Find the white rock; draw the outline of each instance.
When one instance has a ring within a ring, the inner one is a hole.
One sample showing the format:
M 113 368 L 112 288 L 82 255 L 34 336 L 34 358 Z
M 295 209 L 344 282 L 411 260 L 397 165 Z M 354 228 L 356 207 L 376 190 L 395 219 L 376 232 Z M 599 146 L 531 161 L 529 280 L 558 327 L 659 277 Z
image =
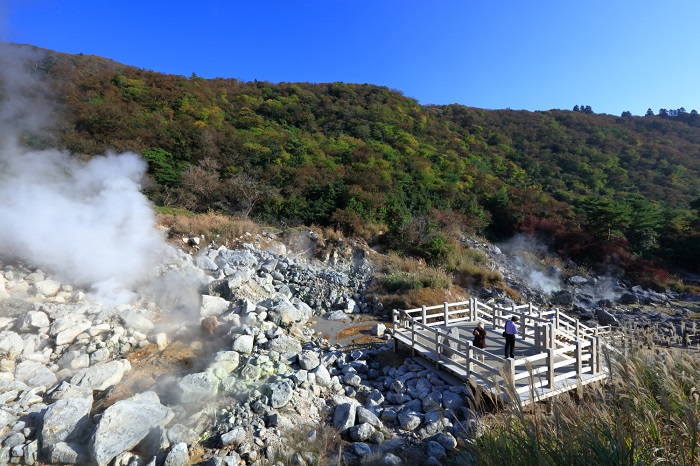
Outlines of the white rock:
M 60 289 L 62 285 L 58 282 L 53 280 L 42 280 L 35 283 L 34 286 L 36 294 L 40 294 L 46 297 L 51 297 L 56 295 Z

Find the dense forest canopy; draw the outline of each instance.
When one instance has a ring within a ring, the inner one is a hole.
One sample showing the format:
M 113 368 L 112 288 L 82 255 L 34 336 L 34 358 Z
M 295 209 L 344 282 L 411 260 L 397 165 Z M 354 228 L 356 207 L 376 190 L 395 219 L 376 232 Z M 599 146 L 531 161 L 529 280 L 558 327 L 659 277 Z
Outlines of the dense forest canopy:
M 25 138 L 33 147 L 60 146 L 80 156 L 90 156 L 110 150 L 140 152 L 149 163 L 148 194 L 157 205 L 183 207 L 193 211 L 215 210 L 293 225 L 310 224 L 335 227 L 348 234 L 380 239 L 390 248 L 421 256 L 436 264 L 444 262 L 461 234 L 480 234 L 500 240 L 520 231 L 536 235 L 561 253 L 592 266 L 616 265 L 631 272 L 657 274 L 677 266 L 698 271 L 700 256 L 700 118 L 696 112 L 675 111 L 641 116 L 595 114 L 590 107 L 544 111 L 483 110 L 460 105 L 424 106 L 394 90 L 374 85 L 249 82 L 168 75 L 123 65 L 97 57 L 49 52 L 31 69 L 54 88 L 59 106 L 56 123 L 48 133 Z

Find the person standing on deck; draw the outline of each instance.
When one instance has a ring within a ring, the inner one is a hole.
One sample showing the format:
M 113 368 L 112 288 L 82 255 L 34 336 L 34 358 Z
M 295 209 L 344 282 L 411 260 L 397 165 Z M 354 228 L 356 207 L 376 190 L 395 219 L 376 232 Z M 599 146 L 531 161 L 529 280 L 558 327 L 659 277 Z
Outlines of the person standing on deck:
M 487 333 L 486 329 L 483 327 L 481 322 L 478 322 L 476 327 L 473 332 L 473 345 L 478 348 L 482 349 L 486 349 L 486 341 L 485 341 Z M 483 362 L 483 354 L 481 354 L 481 359 Z
M 518 327 L 516 323 L 520 319 L 516 316 L 512 316 L 510 321 L 506 321 L 504 332 L 503 334 L 505 338 L 505 358 L 515 358 L 514 354 L 515 340 L 516 336 L 518 332 Z

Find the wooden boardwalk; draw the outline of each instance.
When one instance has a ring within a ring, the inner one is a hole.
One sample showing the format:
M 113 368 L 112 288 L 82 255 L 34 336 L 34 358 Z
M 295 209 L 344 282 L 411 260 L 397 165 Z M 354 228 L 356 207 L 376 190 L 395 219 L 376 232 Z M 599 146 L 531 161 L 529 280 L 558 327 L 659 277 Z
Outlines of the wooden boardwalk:
M 465 382 L 477 385 L 507 402 L 518 402 L 524 405 L 543 400 L 605 378 L 607 374 L 601 362 L 602 338 L 610 331 L 609 327 L 588 327 L 556 310 L 548 311 L 529 305 L 506 308 L 491 307 L 474 299 L 465 302 L 451 303 L 403 311 L 394 310 L 394 344 L 405 344 L 416 354 L 433 361 L 439 368 L 450 372 Z M 501 330 L 512 314 L 520 316 L 519 333 L 516 343 L 515 359 L 503 357 L 505 340 Z M 479 321 L 488 332 L 484 351 L 472 345 L 472 332 Z

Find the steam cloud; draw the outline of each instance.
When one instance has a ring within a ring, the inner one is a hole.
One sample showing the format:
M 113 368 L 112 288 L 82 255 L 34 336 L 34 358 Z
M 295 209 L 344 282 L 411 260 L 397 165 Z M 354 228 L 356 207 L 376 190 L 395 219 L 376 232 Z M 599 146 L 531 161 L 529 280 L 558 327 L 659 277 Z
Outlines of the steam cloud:
M 0 43 L 0 258 L 20 260 L 54 273 L 63 281 L 88 288 L 103 302 L 111 304 L 123 303 L 134 297 L 133 290 L 151 275 L 159 262 L 165 242 L 154 227 L 155 219 L 150 202 L 140 191 L 140 181 L 146 172 L 146 165 L 140 157 L 131 153 L 95 157 L 85 164 L 80 164 L 65 151 L 53 150 L 30 151 L 20 145 L 21 138 L 39 129 L 47 120 L 44 88 L 27 69 L 42 59 L 30 48 Z
M 0 219 L 0 250 L 4 255 L 24 260 L 32 264 L 44 266 L 62 278 L 78 285 L 91 287 L 101 296 L 114 295 L 122 289 L 132 289 L 158 263 L 156 254 L 163 242 L 155 230 L 152 210 L 147 200 L 139 191 L 139 180 L 144 174 L 145 164 L 135 154 L 111 155 L 94 158 L 84 166 L 77 165 L 67 153 L 58 151 L 22 152 L 18 149 L 4 146 L 0 155 Z

